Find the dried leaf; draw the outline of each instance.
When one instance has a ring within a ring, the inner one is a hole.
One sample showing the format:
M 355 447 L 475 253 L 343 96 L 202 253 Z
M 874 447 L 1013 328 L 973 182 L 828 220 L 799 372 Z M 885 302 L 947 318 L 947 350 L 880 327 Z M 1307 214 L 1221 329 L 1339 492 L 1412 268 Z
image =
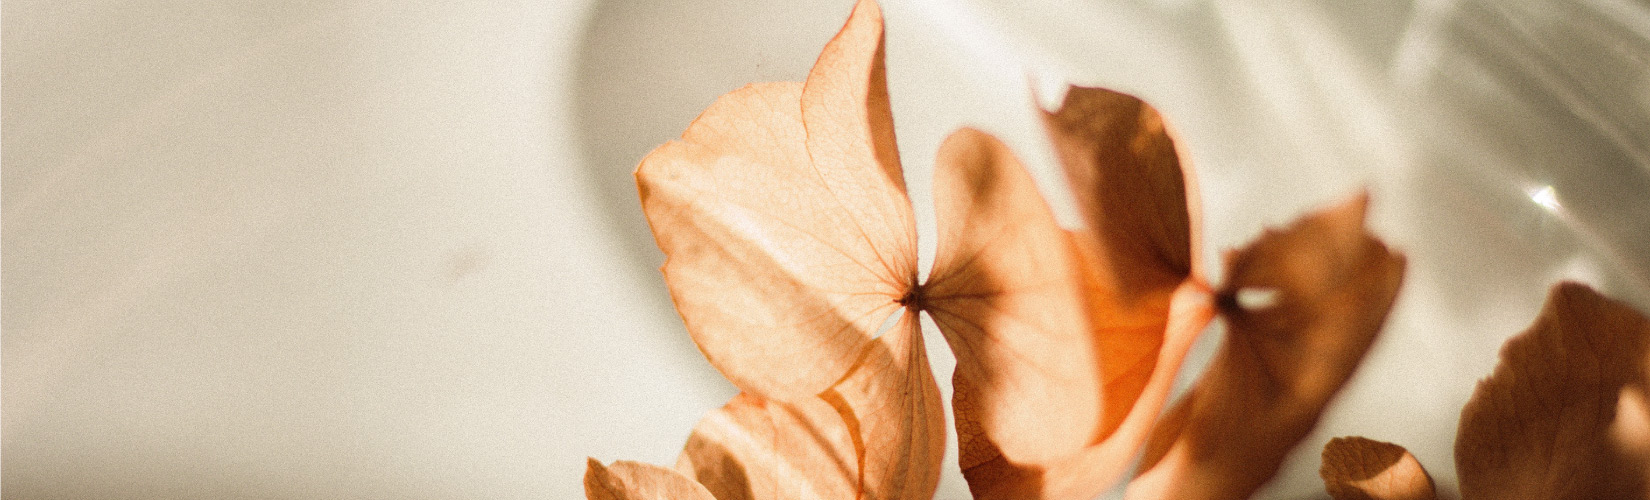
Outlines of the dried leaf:
M 788 403 L 763 400 L 747 393 L 738 394 L 728 405 L 708 415 L 696 426 L 675 468 L 700 481 L 720 500 L 761 499 L 835 499 L 839 498 L 928 499 L 936 489 L 945 436 L 944 422 L 937 388 L 923 351 L 914 314 L 907 313 L 880 340 L 868 344 L 853 373 L 820 396 Z
M 1362 229 L 1368 196 L 1362 195 L 1337 207 L 1305 217 L 1284 230 L 1270 230 L 1248 248 L 1227 255 L 1227 282 L 1217 294 L 1220 313 L 1229 325 L 1227 339 L 1211 365 L 1189 395 L 1165 416 L 1148 444 L 1142 466 L 1144 471 L 1129 487 L 1128 498 L 1245 498 L 1269 480 L 1290 450 L 1314 427 L 1324 407 L 1351 375 L 1379 331 L 1392 304 L 1403 275 L 1404 259 Z
M 1359 437 L 1333 438 L 1323 449 L 1320 473 L 1328 493 L 1336 500 L 1436 500 L 1436 495 L 1433 482 L 1417 459 L 1401 446 Z
M 716 500 L 706 488 L 677 472 L 670 469 L 632 461 L 618 461 L 607 467 L 591 457 L 587 463 L 587 469 L 584 479 L 587 500 Z
M 915 229 L 898 162 L 882 74 L 882 21 L 875 4 L 864 0 L 856 8 L 842 31 L 829 43 L 806 84 L 784 83 L 753 84 L 721 97 L 689 126 L 681 139 L 659 147 L 642 161 L 637 176 L 644 212 L 667 259 L 663 269 L 674 302 L 695 342 L 714 366 L 739 388 L 764 398 L 790 400 L 815 396 L 843 377 L 879 327 L 899 306 L 898 301 L 915 286 Z
M 1528 330 L 1504 344 L 1500 363 L 1490 377 L 1480 383 L 1462 413 L 1455 451 L 1463 498 L 1475 499 L 1542 498 L 1546 499 L 1647 498 L 1650 432 L 1644 398 L 1650 361 L 1650 321 L 1627 305 L 1604 297 L 1584 285 L 1564 282 L 1553 289 L 1542 312 Z

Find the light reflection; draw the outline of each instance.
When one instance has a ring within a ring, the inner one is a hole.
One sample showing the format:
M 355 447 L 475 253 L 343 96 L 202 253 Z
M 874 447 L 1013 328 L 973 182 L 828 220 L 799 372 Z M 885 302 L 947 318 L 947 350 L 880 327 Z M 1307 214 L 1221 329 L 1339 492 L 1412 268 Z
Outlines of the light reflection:
M 1557 198 L 1555 189 L 1549 185 L 1538 188 L 1533 188 L 1526 191 L 1531 201 L 1551 212 L 1557 213 L 1562 207 Z

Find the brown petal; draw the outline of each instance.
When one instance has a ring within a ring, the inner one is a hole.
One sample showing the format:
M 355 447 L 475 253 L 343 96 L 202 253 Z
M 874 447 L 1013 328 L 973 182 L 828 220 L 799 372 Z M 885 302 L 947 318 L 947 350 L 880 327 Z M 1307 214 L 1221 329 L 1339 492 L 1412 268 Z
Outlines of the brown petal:
M 843 498 L 930 499 L 937 485 L 945 437 L 943 407 L 919 337 L 914 314 L 902 314 L 895 327 L 863 350 L 851 374 L 820 396 L 787 403 L 768 401 L 743 392 L 721 409 L 711 413 L 696 426 L 676 466 L 678 470 L 701 481 L 720 500 L 761 499 L 838 499 Z
M 716 500 L 706 488 L 677 472 L 670 469 L 633 461 L 616 461 L 610 466 L 605 466 L 591 457 L 588 461 L 584 481 L 587 500 Z
M 1333 438 L 1323 449 L 1320 473 L 1328 493 L 1336 500 L 1436 500 L 1433 482 L 1417 459 L 1401 446 L 1359 437 Z
M 792 399 L 811 397 L 843 377 L 860 351 L 915 282 L 915 229 L 896 156 L 892 155 L 892 131 L 882 74 L 881 19 L 873 3 L 863 2 L 828 46 L 806 84 L 768 83 L 751 85 L 721 97 L 690 126 L 681 139 L 661 146 L 643 160 L 636 173 L 644 211 L 667 258 L 663 270 L 673 298 L 690 334 L 712 364 L 741 389 L 769 398 Z
M 982 132 L 966 128 L 946 138 L 937 156 L 934 190 L 939 237 L 934 273 L 913 305 L 928 310 L 956 355 L 954 406 L 962 469 L 977 497 L 987 497 L 985 488 L 1005 481 L 1002 469 L 1047 463 L 1077 451 L 1098 439 L 1101 407 L 1098 347 L 1088 333 L 1081 295 L 1082 278 L 1063 230 L 1059 228 L 1029 175 L 1001 142 Z
M 1545 499 L 1646 498 L 1646 435 L 1643 422 L 1647 364 L 1650 360 L 1650 320 L 1623 303 L 1606 298 L 1582 284 L 1564 283 L 1554 287 L 1541 314 L 1528 330 L 1504 344 L 1500 363 L 1490 377 L 1480 383 L 1462 413 L 1455 450 L 1463 497 L 1474 499 L 1541 498 Z
M 1137 98 L 1104 88 L 1070 87 L 1059 110 L 1042 114 L 1045 128 L 1057 154 L 1085 222 L 1084 234 L 1095 244 L 1106 289 L 1115 301 L 1128 305 L 1172 289 L 1201 267 L 1193 256 L 1197 244 L 1196 199 L 1186 195 L 1194 190 L 1190 167 L 1184 169 L 1174 141 L 1157 111 Z
M 1362 224 L 1368 197 L 1362 194 L 1345 204 L 1307 217 L 1282 230 L 1269 230 L 1251 246 L 1227 256 L 1228 282 L 1218 294 L 1220 310 L 1228 325 L 1227 340 L 1193 391 L 1164 418 L 1147 447 L 1142 474 L 1129 486 L 1128 498 L 1245 498 L 1269 480 L 1292 447 L 1312 430 L 1327 403 L 1352 374 L 1383 325 L 1402 278 L 1405 259 L 1365 232 Z
M 1169 131 L 1155 109 L 1134 97 L 1100 88 L 1070 87 L 1059 110 L 1042 114 L 1046 131 L 1057 153 L 1085 223 L 1074 238 L 1083 258 L 1089 312 L 1095 336 L 1101 346 L 1105 404 L 1103 433 L 1109 434 L 1135 411 L 1150 412 L 1154 419 L 1160 407 L 1137 408 L 1136 402 L 1149 381 L 1164 371 L 1156 363 L 1159 357 L 1185 353 L 1162 353 L 1172 294 L 1188 280 L 1203 281 L 1202 268 L 1193 250 L 1199 239 L 1195 198 L 1186 194 L 1196 190 L 1191 169 L 1184 165 Z M 1177 367 L 1164 367 L 1171 378 Z M 1195 335 L 1203 325 L 1198 325 L 1190 333 Z

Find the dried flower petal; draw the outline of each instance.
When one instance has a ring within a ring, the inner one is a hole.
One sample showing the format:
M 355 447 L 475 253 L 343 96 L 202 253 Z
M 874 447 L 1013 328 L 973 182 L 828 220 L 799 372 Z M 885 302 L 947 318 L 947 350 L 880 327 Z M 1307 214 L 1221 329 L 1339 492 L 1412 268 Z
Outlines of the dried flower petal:
M 1188 279 L 1203 281 L 1201 265 L 1192 252 L 1199 238 L 1195 198 L 1187 197 L 1188 190 L 1194 190 L 1191 170 L 1183 168 L 1175 143 L 1157 111 L 1135 97 L 1100 88 L 1070 87 L 1059 110 L 1043 113 L 1044 123 L 1083 216 L 1084 226 L 1074 238 L 1084 257 L 1089 306 L 1095 337 L 1101 343 L 1106 411 L 1102 428 L 1109 434 L 1135 409 L 1135 403 L 1152 375 L 1163 343 L 1171 295 Z
M 1334 438 L 1324 447 L 1320 472 L 1327 491 L 1334 500 L 1436 500 L 1436 495 L 1433 482 L 1417 459 L 1401 446 L 1359 437 Z
M 584 481 L 587 500 L 716 500 L 706 488 L 677 472 L 670 469 L 632 461 L 618 461 L 609 466 L 604 466 L 593 458 L 588 460 Z
M 1540 315 L 1528 330 L 1504 344 L 1500 363 L 1490 377 L 1480 383 L 1462 413 L 1455 450 L 1463 497 L 1474 499 L 1542 498 L 1546 499 L 1647 498 L 1647 436 L 1644 400 L 1650 360 L 1650 321 L 1624 303 L 1606 298 L 1584 285 L 1566 282 L 1553 288 Z
M 680 139 L 661 146 L 643 160 L 636 173 L 644 211 L 667 258 L 663 270 L 673 298 L 690 334 L 712 364 L 738 387 L 764 398 L 789 400 L 814 396 L 843 377 L 876 330 L 900 305 L 896 302 L 915 285 L 915 229 L 896 154 L 882 73 L 882 21 L 874 2 L 860 2 L 841 32 L 830 41 L 806 84 L 782 83 L 754 84 L 723 96 L 694 121 Z
M 877 341 L 868 344 L 849 376 L 820 396 L 787 403 L 767 401 L 742 393 L 721 409 L 711 413 L 697 425 L 676 465 L 678 471 L 700 480 L 718 499 L 826 499 L 841 498 L 930 499 L 937 485 L 945 435 L 941 401 L 919 337 L 914 314 L 906 314 Z
M 1228 337 L 1212 364 L 1189 395 L 1163 419 L 1147 447 L 1142 474 L 1129 486 L 1128 497 L 1138 499 L 1165 498 L 1185 499 L 1246 497 L 1270 479 L 1293 446 L 1308 434 L 1333 395 L 1345 384 L 1380 330 L 1402 280 L 1406 260 L 1363 230 L 1367 196 L 1363 194 L 1337 207 L 1305 217 L 1283 230 L 1269 230 L 1251 246 L 1227 255 L 1228 281 L 1218 294 L 1220 312 L 1228 324 Z M 1275 297 L 1267 307 L 1246 308 L 1236 297 L 1246 290 L 1265 290 Z
M 940 220 L 938 252 L 925 303 L 957 356 L 954 401 L 962 466 L 972 485 L 982 480 L 980 465 L 995 461 L 1040 462 L 1076 451 L 1096 438 L 1101 410 L 1098 353 L 1082 313 L 1081 278 L 1062 229 L 1058 227 L 1030 177 L 1001 142 L 981 132 L 966 128 L 950 136 L 941 147 L 936 168 L 935 195 Z

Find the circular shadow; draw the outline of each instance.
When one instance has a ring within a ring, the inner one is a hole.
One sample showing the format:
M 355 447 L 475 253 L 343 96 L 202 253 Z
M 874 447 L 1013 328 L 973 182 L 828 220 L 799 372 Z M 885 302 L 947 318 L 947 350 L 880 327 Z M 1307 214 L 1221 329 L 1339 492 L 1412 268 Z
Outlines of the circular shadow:
M 711 3 L 676 0 L 643 2 L 603 1 L 596 4 L 576 64 L 574 122 L 580 151 L 608 220 L 632 259 L 641 265 L 656 266 L 662 261 L 642 213 L 632 171 L 651 149 L 679 137 L 688 124 L 720 95 L 757 81 L 802 81 L 823 46 L 850 12 L 850 2 L 822 2 L 745 0 Z

